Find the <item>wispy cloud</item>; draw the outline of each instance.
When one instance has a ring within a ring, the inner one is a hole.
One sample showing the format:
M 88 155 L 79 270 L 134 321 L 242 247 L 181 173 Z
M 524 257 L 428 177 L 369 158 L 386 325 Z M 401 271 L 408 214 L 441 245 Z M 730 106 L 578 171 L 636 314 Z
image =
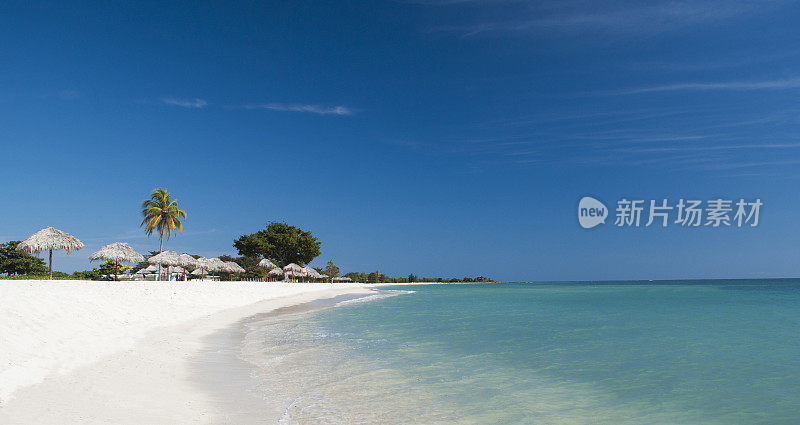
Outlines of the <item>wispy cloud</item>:
M 800 160 L 776 160 L 774 161 L 764 161 L 742 162 L 733 162 L 716 164 L 708 168 L 719 170 L 723 170 L 747 168 L 768 167 L 800 165 Z
M 652 148 L 625 148 L 615 149 L 614 151 L 622 153 L 657 153 L 676 152 L 699 151 L 716 151 L 752 149 L 755 150 L 782 149 L 793 149 L 800 148 L 800 143 L 769 143 L 767 144 L 748 144 L 726 145 L 685 146 L 658 147 Z
M 520 34 L 540 32 L 577 33 L 589 32 L 650 34 L 669 31 L 688 26 L 726 20 L 764 10 L 783 1 L 756 2 L 711 0 L 709 1 L 669 1 L 656 4 L 628 6 L 630 4 L 617 4 L 600 10 L 598 6 L 588 7 L 586 3 L 576 2 L 546 2 L 522 8 L 509 2 L 514 9 L 510 19 L 469 24 L 434 27 L 432 31 L 445 31 L 461 33 L 466 36 L 484 33 L 497 33 Z M 452 1 L 443 2 L 427 2 L 427 4 L 454 4 L 467 2 Z M 483 2 L 482 4 L 496 4 L 499 2 Z
M 46 94 L 41 96 L 41 98 L 54 98 L 64 100 L 73 100 L 77 99 L 81 97 L 81 93 L 76 90 L 61 90 L 56 92 Z
M 220 106 L 234 109 L 263 110 L 287 112 L 295 112 L 308 113 L 320 115 L 336 115 L 340 116 L 353 115 L 356 111 L 350 107 L 339 105 L 330 106 L 315 104 L 296 104 L 271 102 L 263 103 L 216 105 L 210 103 L 204 99 L 198 98 L 189 98 L 161 97 L 161 103 L 174 106 L 191 109 L 200 109 L 209 106 Z
M 692 82 L 650 86 L 628 89 L 595 92 L 596 94 L 613 95 L 625 95 L 649 93 L 680 91 L 743 91 L 766 90 L 800 88 L 800 77 L 795 78 L 771 80 L 751 81 L 702 82 Z
M 177 106 L 185 108 L 204 108 L 209 104 L 206 100 L 198 98 L 190 99 L 170 97 L 163 97 L 161 100 L 163 104 Z
M 351 108 L 344 106 L 326 106 L 310 104 L 294 104 L 272 103 L 262 103 L 258 104 L 251 104 L 243 105 L 242 108 L 247 109 L 259 109 L 275 111 L 300 112 L 317 114 L 322 115 L 351 115 L 355 113 Z

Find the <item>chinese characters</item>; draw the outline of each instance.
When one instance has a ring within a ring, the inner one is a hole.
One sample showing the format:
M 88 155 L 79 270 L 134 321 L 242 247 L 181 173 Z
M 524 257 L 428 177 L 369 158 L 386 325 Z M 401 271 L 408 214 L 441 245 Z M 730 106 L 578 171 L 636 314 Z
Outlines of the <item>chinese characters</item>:
M 703 201 L 703 200 L 680 199 L 677 203 L 670 204 L 668 199 L 656 200 L 650 200 L 649 205 L 643 200 L 630 200 L 623 198 L 617 202 L 615 225 L 619 227 L 638 227 L 644 222 L 644 227 L 657 226 L 666 227 L 672 223 L 684 227 L 754 227 L 758 226 L 760 209 L 763 203 L 759 198 L 749 202 L 744 199 L 740 199 L 736 202 L 720 198 Z M 647 213 L 647 221 L 642 220 L 643 211 Z

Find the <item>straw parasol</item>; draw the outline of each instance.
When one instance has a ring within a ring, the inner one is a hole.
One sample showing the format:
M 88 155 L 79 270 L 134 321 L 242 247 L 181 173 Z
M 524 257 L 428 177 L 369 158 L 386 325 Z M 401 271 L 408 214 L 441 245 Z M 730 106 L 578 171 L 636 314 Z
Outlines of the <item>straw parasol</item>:
M 285 272 L 285 276 L 287 277 L 291 276 L 295 277 L 302 276 L 302 267 L 294 263 L 290 263 L 283 267 L 283 271 Z
M 136 263 L 144 261 L 144 257 L 140 254 L 136 252 L 126 243 L 113 243 L 103 247 L 99 250 L 88 257 L 90 261 L 104 260 L 114 262 L 115 265 L 119 265 L 119 263 Z M 117 271 L 117 267 L 115 267 L 115 280 L 118 280 Z
M 322 277 L 320 273 L 316 270 L 309 266 L 306 266 L 302 268 L 302 272 L 306 274 L 305 275 L 315 279 L 319 279 Z
M 147 275 L 154 274 L 158 271 L 158 266 L 156 265 L 150 265 L 147 267 L 139 270 L 133 275 L 141 275 L 142 279 L 147 277 Z
M 244 273 L 246 270 L 240 266 L 240 265 L 235 262 L 231 261 L 227 262 L 224 263 L 228 266 L 228 271 L 229 271 L 233 273 Z
M 195 260 L 196 262 L 196 269 L 191 273 L 194 275 L 205 275 L 208 270 L 208 259 L 204 257 L 200 257 Z
M 291 263 L 283 267 L 283 270 L 286 271 L 293 271 L 298 272 L 302 271 L 302 267 L 294 263 Z
M 215 257 L 216 258 L 211 258 L 206 260 L 205 264 L 208 271 L 224 272 L 228 271 L 228 265 L 220 259 Z
M 176 252 L 172 251 L 164 251 L 160 253 L 149 258 L 148 261 L 151 264 L 171 266 L 179 266 L 181 262 L 179 256 Z
M 275 268 L 275 269 L 270 270 L 268 274 L 277 276 L 282 275 L 284 274 L 283 270 L 279 268 Z
M 306 277 L 308 274 L 305 272 L 301 270 L 300 271 L 292 270 L 287 270 L 289 271 L 285 271 L 285 276 L 302 277 Z
M 260 268 L 263 268 L 269 270 L 277 269 L 278 267 L 268 259 L 263 259 L 256 265 Z
M 172 251 L 162 251 L 162 252 L 149 258 L 148 262 L 152 264 L 156 264 L 160 266 L 168 266 L 166 267 L 175 266 L 179 266 L 181 263 L 179 256 L 176 252 Z M 169 274 L 169 268 L 168 271 Z M 160 269 L 159 272 L 160 275 Z
M 283 271 L 284 271 L 286 276 L 299 276 L 300 273 L 302 273 L 302 267 L 298 265 L 295 263 L 290 263 L 283 267 Z
M 49 251 L 49 277 L 52 281 L 52 254 L 54 250 L 66 250 L 68 256 L 72 250 L 81 250 L 85 245 L 79 240 L 73 236 L 52 227 L 48 227 L 32 235 L 24 241 L 17 245 L 16 251 L 30 253 L 39 253 L 43 251 Z
M 185 268 L 194 268 L 198 267 L 198 260 L 193 257 L 190 255 L 183 253 L 185 254 L 180 254 L 178 257 L 179 262 L 179 266 Z

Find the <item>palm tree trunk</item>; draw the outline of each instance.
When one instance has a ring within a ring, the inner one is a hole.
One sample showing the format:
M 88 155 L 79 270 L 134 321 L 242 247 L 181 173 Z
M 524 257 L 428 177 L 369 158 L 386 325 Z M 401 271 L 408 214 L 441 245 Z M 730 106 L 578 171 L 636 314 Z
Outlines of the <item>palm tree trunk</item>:
M 52 261 L 53 249 L 49 250 L 49 280 L 52 280 Z
M 159 253 L 163 252 L 163 232 L 160 232 L 160 240 Z M 161 277 L 161 265 L 159 262 L 158 273 L 158 278 L 160 281 Z

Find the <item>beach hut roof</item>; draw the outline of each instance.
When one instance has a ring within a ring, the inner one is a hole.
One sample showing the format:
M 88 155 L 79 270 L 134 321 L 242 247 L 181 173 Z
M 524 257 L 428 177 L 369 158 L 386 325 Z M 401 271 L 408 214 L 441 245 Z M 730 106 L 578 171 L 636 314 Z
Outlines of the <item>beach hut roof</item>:
M 282 275 L 284 274 L 283 270 L 279 268 L 276 268 L 271 270 L 269 272 L 270 275 Z
M 90 261 L 104 260 L 117 262 L 118 263 L 136 263 L 144 261 L 144 257 L 140 254 L 136 252 L 126 243 L 113 243 L 103 247 L 99 250 L 88 257 Z
M 275 269 L 278 267 L 268 259 L 263 259 L 258 263 L 258 267 L 270 270 Z
M 18 252 L 35 253 L 39 253 L 43 251 L 60 250 L 66 250 L 68 255 L 73 250 L 81 250 L 85 245 L 79 240 L 73 236 L 65 232 L 59 230 L 52 227 L 48 227 L 36 233 L 17 245 L 16 249 Z
M 169 266 L 180 266 L 180 261 L 179 256 L 176 252 L 172 251 L 164 251 L 149 258 L 148 262 L 152 264 L 159 264 Z

